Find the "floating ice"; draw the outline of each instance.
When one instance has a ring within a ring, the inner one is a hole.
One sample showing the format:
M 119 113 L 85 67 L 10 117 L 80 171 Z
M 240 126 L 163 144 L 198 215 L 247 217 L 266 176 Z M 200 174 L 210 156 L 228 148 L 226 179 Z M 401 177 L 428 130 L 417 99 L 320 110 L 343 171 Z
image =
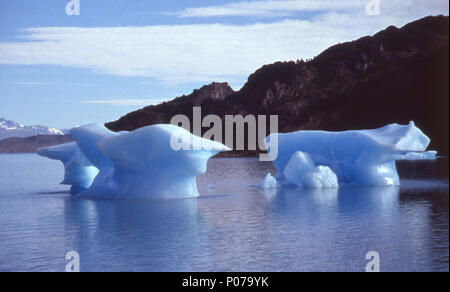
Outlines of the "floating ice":
M 300 151 L 296 151 L 291 157 L 289 161 L 284 169 L 283 174 L 284 177 L 287 181 L 300 187 L 304 186 L 302 179 L 306 174 L 313 171 L 315 167 L 314 163 L 308 154 Z
M 98 142 L 106 138 L 111 137 L 120 136 L 121 134 L 113 132 L 108 129 L 102 125 L 98 124 L 92 124 L 84 126 L 77 127 L 70 130 L 70 134 L 77 143 L 82 151 L 86 156 L 98 169 L 107 168 L 111 167 L 111 162 L 109 158 L 104 155 L 100 150 L 97 145 Z
M 198 137 L 179 127 L 171 125 L 155 125 L 142 128 L 131 132 L 115 133 L 98 124 L 93 124 L 72 129 L 70 133 L 78 145 L 80 150 L 99 171 L 89 188 L 77 194 L 77 196 L 95 198 L 146 198 L 150 197 L 167 198 L 194 197 L 199 195 L 196 185 L 196 175 L 206 172 L 208 159 L 218 153 L 230 149 L 219 143 Z M 174 150 L 172 146 L 174 136 L 181 139 L 182 149 Z
M 405 155 L 403 158 L 405 160 L 435 160 L 437 155 L 437 151 L 427 151 L 425 152 L 410 152 L 406 154 Z
M 262 189 L 275 189 L 278 187 L 278 183 L 277 180 L 273 177 L 271 173 L 268 173 L 263 180 L 259 186 Z
M 350 183 L 368 185 L 399 185 L 400 181 L 396 170 L 395 161 L 410 152 L 420 152 L 425 151 L 431 140 L 417 128 L 411 121 L 408 125 L 391 124 L 378 129 L 370 130 L 356 130 L 340 132 L 312 131 L 301 131 L 283 134 L 272 134 L 266 138 L 266 144 L 269 148 L 271 139 L 278 139 L 278 151 L 268 151 L 274 160 L 274 164 L 279 174 L 280 181 L 287 180 L 285 170 L 292 156 L 298 151 L 307 153 L 315 165 L 328 166 L 336 175 L 340 183 Z M 288 177 L 291 173 L 288 168 Z M 301 166 L 296 170 L 300 172 Z M 277 155 L 271 154 L 277 152 Z M 312 178 L 318 175 L 312 175 Z
M 60 160 L 63 164 L 65 168 L 65 174 L 64 179 L 61 184 L 71 185 L 71 193 L 77 193 L 82 192 L 90 187 L 94 179 L 98 173 L 98 169 L 91 164 L 91 163 L 83 153 L 75 142 L 49 147 L 44 147 L 37 150 L 37 153 L 41 156 L 56 160 Z
M 336 175 L 329 167 L 325 166 L 317 166 L 314 170 L 308 173 L 302 177 L 301 181 L 304 186 L 308 188 L 336 188 L 339 186 L 338 179 Z
M 92 195 L 92 191 L 100 193 L 105 193 L 110 192 L 113 196 L 114 194 L 113 190 L 109 184 L 113 183 L 110 178 L 111 174 L 114 174 L 114 169 L 112 161 L 101 152 L 97 144 L 102 140 L 111 137 L 121 136 L 121 134 L 110 131 L 102 125 L 98 124 L 91 124 L 85 126 L 77 127 L 71 130 L 70 134 L 77 143 L 82 151 L 90 161 L 99 171 L 92 184 L 87 190 L 80 193 Z
M 338 182 L 337 177 L 334 173 L 329 167 L 321 166 L 316 166 L 308 154 L 300 151 L 296 151 L 291 157 L 288 163 L 283 172 L 283 175 L 287 183 L 295 185 L 298 187 L 319 188 L 333 188 L 338 187 Z

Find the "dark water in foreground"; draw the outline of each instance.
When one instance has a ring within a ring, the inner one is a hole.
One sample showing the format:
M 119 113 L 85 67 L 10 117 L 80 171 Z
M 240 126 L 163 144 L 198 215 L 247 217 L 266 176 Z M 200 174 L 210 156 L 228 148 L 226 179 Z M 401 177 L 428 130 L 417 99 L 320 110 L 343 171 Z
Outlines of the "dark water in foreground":
M 276 192 L 262 192 L 254 188 L 268 171 L 273 171 L 271 164 L 261 163 L 254 159 L 214 159 L 210 161 L 208 173 L 198 179 L 201 197 L 196 199 L 140 201 L 106 201 L 72 200 L 65 186 L 56 185 L 62 179 L 63 169 L 58 163 L 33 155 L 0 155 L 0 271 L 64 271 L 67 263 L 65 256 L 68 251 L 77 251 L 81 256 L 81 271 L 364 271 L 367 263 L 365 256 L 370 250 L 380 253 L 381 271 L 449 271 L 449 195 L 448 176 L 432 170 L 436 163 L 409 165 L 402 174 L 413 179 L 403 180 L 401 188 L 382 188 L 344 187 L 337 190 L 287 190 Z

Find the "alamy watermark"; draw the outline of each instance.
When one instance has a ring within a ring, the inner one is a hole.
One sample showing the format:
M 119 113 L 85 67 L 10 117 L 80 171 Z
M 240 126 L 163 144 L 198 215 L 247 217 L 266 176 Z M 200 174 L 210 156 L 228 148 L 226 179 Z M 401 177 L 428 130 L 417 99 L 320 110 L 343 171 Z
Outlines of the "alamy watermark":
M 365 11 L 368 16 L 376 16 L 380 15 L 381 11 L 380 5 L 381 0 L 371 0 L 366 4 Z
M 263 115 L 256 116 L 252 115 L 243 116 L 241 115 L 225 115 L 224 119 L 216 115 L 207 115 L 202 119 L 201 107 L 193 107 L 192 128 L 191 121 L 186 115 L 177 115 L 172 118 L 170 123 L 180 127 L 192 133 L 196 136 L 204 138 L 206 140 L 193 140 L 191 135 L 186 135 L 186 131 L 177 131 L 172 135 L 170 143 L 172 149 L 176 151 L 185 150 L 220 150 L 221 143 L 234 150 L 239 150 L 268 151 L 270 155 L 263 153 L 259 155 L 260 161 L 273 161 L 278 155 L 278 142 L 277 135 L 273 135 L 270 139 L 264 139 L 271 133 L 278 133 L 278 115 L 270 115 L 270 133 L 267 133 L 267 116 Z M 210 143 L 209 140 L 220 143 L 219 145 Z M 208 129 L 202 134 L 202 129 Z
M 80 15 L 80 0 L 72 0 L 68 2 L 65 8 L 66 14 L 70 16 L 75 15 Z
M 366 254 L 366 260 L 370 261 L 367 263 L 365 271 L 368 272 L 380 272 L 380 257 L 379 253 L 374 251 L 371 251 Z
M 66 259 L 68 262 L 65 268 L 66 272 L 80 272 L 80 256 L 78 252 L 74 251 L 69 251 L 66 255 Z

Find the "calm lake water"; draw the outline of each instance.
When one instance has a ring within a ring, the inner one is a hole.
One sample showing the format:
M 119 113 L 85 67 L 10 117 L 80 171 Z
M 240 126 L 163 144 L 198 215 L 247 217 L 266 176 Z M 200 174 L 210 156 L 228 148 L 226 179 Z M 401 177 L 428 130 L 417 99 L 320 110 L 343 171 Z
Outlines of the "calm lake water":
M 73 200 L 67 192 L 68 187 L 58 185 L 63 176 L 63 167 L 57 162 L 33 155 L 0 155 L 0 271 L 65 271 L 67 251 L 77 251 L 81 256 L 81 271 L 364 271 L 367 263 L 365 256 L 370 250 L 380 253 L 381 271 L 449 271 L 449 207 L 448 160 L 423 163 L 410 163 L 402 165 L 402 187 L 373 188 L 355 187 L 344 187 L 337 190 L 290 190 L 262 192 L 253 187 L 270 171 L 274 172 L 271 163 L 261 163 L 254 159 L 210 159 L 208 173 L 197 180 L 202 197 L 195 199 L 139 201 L 107 201 Z

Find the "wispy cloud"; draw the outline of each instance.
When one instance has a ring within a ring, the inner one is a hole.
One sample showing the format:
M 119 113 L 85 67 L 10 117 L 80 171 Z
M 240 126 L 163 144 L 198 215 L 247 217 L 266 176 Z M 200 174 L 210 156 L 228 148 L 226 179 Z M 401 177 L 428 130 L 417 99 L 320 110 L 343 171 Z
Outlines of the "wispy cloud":
M 290 16 L 295 12 L 316 11 L 314 12 L 335 11 L 346 11 L 360 9 L 362 11 L 369 0 L 349 0 L 345 1 L 327 0 L 292 0 L 290 1 L 248 1 L 231 3 L 219 5 L 191 8 L 187 8 L 171 14 L 177 15 L 179 17 L 191 17 L 244 16 L 276 17 L 283 16 Z
M 103 105 L 122 106 L 141 106 L 156 105 L 161 103 L 167 100 L 155 99 L 118 99 L 114 100 L 96 100 L 84 101 L 83 104 L 94 104 Z
M 40 82 L 26 81 L 22 81 L 20 82 L 16 82 L 17 85 L 26 86 L 41 86 L 50 85 L 50 83 L 48 82 Z
M 188 8 L 169 14 L 175 15 L 182 18 L 195 17 L 256 17 L 270 17 L 291 16 L 301 12 L 314 12 L 318 13 L 331 12 L 357 13 L 359 11 L 364 11 L 366 6 L 371 0 L 299 0 L 277 1 L 266 1 L 247 1 L 230 3 L 218 5 Z M 393 12 L 398 14 L 405 13 L 414 14 L 416 10 L 429 11 L 448 11 L 448 0 L 380 0 L 381 8 L 388 14 L 393 14 Z
M 309 20 L 289 19 L 279 20 L 268 23 L 257 23 L 242 25 L 219 24 L 167 25 L 160 25 L 141 27 L 44 27 L 30 28 L 23 31 L 21 36 L 24 41 L 8 42 L 0 42 L 0 64 L 17 65 L 51 65 L 90 69 L 96 72 L 122 76 L 132 76 L 147 77 L 170 83 L 179 83 L 239 80 L 242 85 L 248 75 L 262 65 L 282 60 L 293 60 L 313 57 L 328 47 L 339 42 L 349 41 L 378 31 L 390 25 L 400 26 L 427 15 L 448 14 L 448 1 L 434 0 L 402 0 L 382 1 L 381 15 L 375 17 L 367 16 L 364 8 L 355 4 L 362 1 L 312 1 L 260 1 L 258 5 L 265 8 L 257 11 L 288 11 L 304 9 L 321 11 Z M 235 7 L 251 6 L 253 2 L 234 3 Z M 215 13 L 204 13 L 205 17 Z
M 337 29 L 324 23 L 295 20 L 285 20 L 272 23 L 244 25 L 211 24 L 191 25 L 174 25 L 139 27 L 85 28 L 75 27 L 46 27 L 25 29 L 23 37 L 27 42 L 0 43 L 0 64 L 21 65 L 57 65 L 75 68 L 88 68 L 97 72 L 123 76 L 133 76 L 152 77 L 171 83 L 221 81 L 232 79 L 243 78 L 263 64 L 277 61 L 311 57 L 334 43 L 359 36 L 357 31 L 348 32 Z

